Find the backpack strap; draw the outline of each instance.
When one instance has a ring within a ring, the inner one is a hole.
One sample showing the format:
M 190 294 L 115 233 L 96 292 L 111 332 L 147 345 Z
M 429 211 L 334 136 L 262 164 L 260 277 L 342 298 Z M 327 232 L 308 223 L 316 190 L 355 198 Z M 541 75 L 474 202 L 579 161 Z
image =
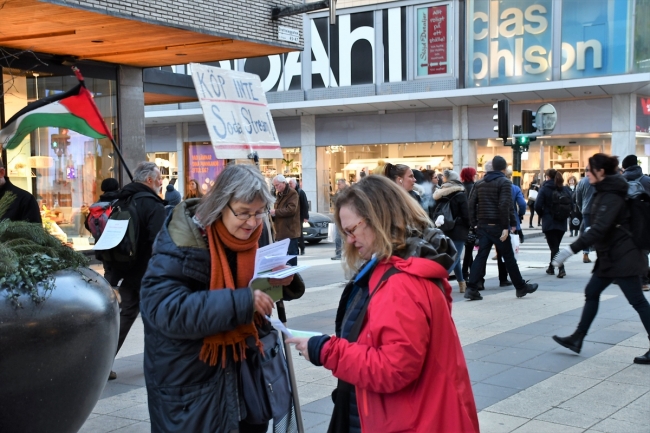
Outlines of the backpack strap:
M 364 304 L 348 335 L 347 340 L 350 342 L 356 342 L 358 337 L 360 333 L 361 328 L 365 320 L 369 303 L 372 297 L 381 284 L 387 280 L 392 276 L 392 275 L 403 272 L 391 266 L 382 276 L 379 281 L 374 291 L 370 292 L 369 295 Z

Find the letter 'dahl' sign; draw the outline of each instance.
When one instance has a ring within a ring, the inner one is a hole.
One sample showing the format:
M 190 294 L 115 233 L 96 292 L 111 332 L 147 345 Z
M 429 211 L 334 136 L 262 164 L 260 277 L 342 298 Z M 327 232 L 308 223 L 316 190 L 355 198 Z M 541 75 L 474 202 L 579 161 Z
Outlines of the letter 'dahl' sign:
M 200 64 L 191 63 L 192 77 L 204 116 L 216 157 L 220 159 L 247 159 L 251 153 L 256 152 L 260 158 L 283 158 L 279 141 L 259 76 L 253 74 L 228 70 Z

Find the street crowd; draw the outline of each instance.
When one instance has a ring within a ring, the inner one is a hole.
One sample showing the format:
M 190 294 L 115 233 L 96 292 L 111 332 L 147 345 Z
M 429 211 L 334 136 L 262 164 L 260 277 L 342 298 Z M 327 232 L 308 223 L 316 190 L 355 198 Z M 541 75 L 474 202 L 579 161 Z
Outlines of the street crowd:
M 650 196 L 650 177 L 644 175 L 634 155 L 624 158 L 620 167 L 618 158 L 600 153 L 590 156 L 584 178 L 567 182 L 555 169 L 545 170 L 543 183 L 535 178 L 526 197 L 511 180 L 512 172 L 501 155 L 490 161 L 481 180 L 473 166 L 439 173 L 386 162 L 351 186 L 339 178 L 333 198 L 335 229 L 335 256 L 354 276 L 343 290 L 335 321 L 335 335 L 287 339 L 307 361 L 329 370 L 338 380 L 329 432 L 479 432 L 479 423 L 465 358 L 452 316 L 451 273 L 465 300 L 483 300 L 487 260 L 496 248 L 500 287 L 513 286 L 515 297 L 543 296 L 543 287 L 523 279 L 516 260 L 516 245 L 525 240 L 522 228 L 527 207 L 530 211 L 529 228 L 537 212 L 549 249 L 548 274 L 563 278 L 571 271 L 564 264 L 574 254 L 583 253 L 583 262 L 591 262 L 590 253 L 597 253 L 593 273 L 585 289 L 585 308 L 573 335 L 552 337 L 559 344 L 578 353 L 598 310 L 600 295 L 610 284 L 617 284 L 639 316 L 650 338 L 650 305 L 642 292 L 648 287 L 648 249 L 635 236 L 650 216 L 634 214 L 630 190 L 637 188 L 643 200 Z M 275 313 L 285 323 L 284 303 L 303 296 L 306 288 L 299 274 L 268 281 L 271 286 L 282 286 L 282 300 L 275 302 L 265 291 L 249 289 L 258 248 L 288 238 L 288 255 L 303 255 L 302 224 L 308 221 L 308 201 L 295 179 L 275 176 L 272 193 L 255 165 L 228 165 L 204 196 L 193 179 L 183 200 L 171 181 L 164 201 L 159 195 L 162 179 L 158 166 L 145 161 L 137 166 L 131 183 L 121 187 L 114 179 L 103 180 L 100 201 L 132 212 L 136 235 L 131 241 L 135 257 L 126 263 L 115 259 L 119 252 L 98 254 L 104 265 L 104 276 L 120 295 L 119 350 L 139 313 L 145 330 L 144 368 L 152 432 L 266 432 L 272 422 L 274 432 L 290 432 L 296 429 L 295 411 L 286 382 L 286 366 L 277 355 L 278 335 L 267 319 Z M 0 161 L 0 198 L 9 191 L 17 196 L 6 217 L 41 223 L 34 197 L 11 184 Z M 633 363 L 650 364 L 650 351 L 633 358 Z M 559 247 L 567 230 L 575 240 L 566 248 Z M 89 229 L 98 222 L 89 217 Z M 297 265 L 297 256 L 287 265 Z

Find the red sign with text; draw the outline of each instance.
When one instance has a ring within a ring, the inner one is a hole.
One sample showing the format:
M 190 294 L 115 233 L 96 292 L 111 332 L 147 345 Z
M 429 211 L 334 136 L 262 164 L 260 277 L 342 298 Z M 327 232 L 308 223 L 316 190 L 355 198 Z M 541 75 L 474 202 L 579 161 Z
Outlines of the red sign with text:
M 443 74 L 448 72 L 447 47 L 447 6 L 428 7 L 428 71 L 429 75 L 438 74 Z

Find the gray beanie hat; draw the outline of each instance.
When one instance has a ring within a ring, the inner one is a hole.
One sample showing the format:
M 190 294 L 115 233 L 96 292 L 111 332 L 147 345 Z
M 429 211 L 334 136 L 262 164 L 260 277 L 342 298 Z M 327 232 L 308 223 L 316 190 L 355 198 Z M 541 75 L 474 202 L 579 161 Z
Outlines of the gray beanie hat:
M 444 170 L 443 172 L 443 176 L 449 181 L 460 181 L 460 179 L 459 174 L 452 170 Z

